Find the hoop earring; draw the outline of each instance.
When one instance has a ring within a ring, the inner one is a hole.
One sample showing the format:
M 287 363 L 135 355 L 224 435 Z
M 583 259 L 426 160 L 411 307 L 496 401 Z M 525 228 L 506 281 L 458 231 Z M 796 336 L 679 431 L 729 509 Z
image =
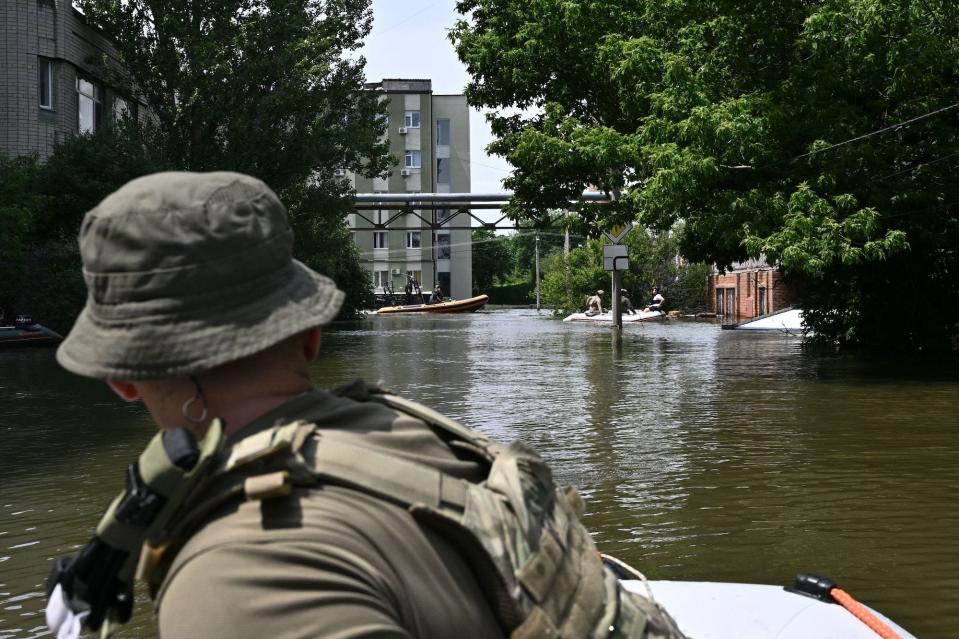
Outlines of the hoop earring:
M 196 376 L 190 376 L 196 388 L 196 394 L 184 402 L 181 408 L 182 415 L 190 422 L 198 424 L 206 421 L 208 413 L 205 397 L 201 386 Z M 190 406 L 198 399 L 202 400 L 203 404 L 202 412 L 199 417 L 192 417 L 189 413 Z

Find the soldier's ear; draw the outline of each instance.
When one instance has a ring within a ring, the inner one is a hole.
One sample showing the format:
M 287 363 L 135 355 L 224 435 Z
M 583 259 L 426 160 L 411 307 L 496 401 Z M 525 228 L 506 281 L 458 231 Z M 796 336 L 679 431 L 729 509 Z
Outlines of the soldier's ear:
M 126 401 L 135 401 L 140 399 L 140 394 L 135 384 L 130 382 L 108 380 L 107 384 L 118 396 Z

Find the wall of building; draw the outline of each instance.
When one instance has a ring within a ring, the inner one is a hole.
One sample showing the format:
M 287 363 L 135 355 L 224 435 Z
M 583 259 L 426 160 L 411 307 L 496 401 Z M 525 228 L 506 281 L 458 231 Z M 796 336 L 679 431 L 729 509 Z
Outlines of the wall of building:
M 469 164 L 469 119 L 465 97 L 461 95 L 441 96 L 432 94 L 430 80 L 387 79 L 370 85 L 371 90 L 380 90 L 387 102 L 388 122 L 386 136 L 397 163 L 385 179 L 350 175 L 357 192 L 412 193 L 453 192 L 469 192 L 471 188 Z M 470 231 L 431 229 L 432 223 L 449 217 L 447 211 L 414 210 L 415 215 L 400 216 L 386 228 L 388 248 L 374 248 L 374 226 L 378 223 L 384 224 L 398 212 L 387 210 L 350 214 L 349 219 L 362 262 L 373 275 L 375 286 L 378 282 L 376 274 L 385 272 L 394 290 L 403 292 L 408 273 L 418 272 L 420 285 L 426 294 L 439 282 L 446 296 L 461 298 L 472 296 L 472 287 Z M 450 139 L 447 145 L 437 145 L 437 119 L 449 120 Z M 416 167 L 406 167 L 406 154 L 413 151 L 420 152 L 420 164 Z M 407 248 L 407 236 L 411 231 L 420 233 L 420 248 Z M 419 111 L 419 128 L 406 123 L 406 112 Z M 462 213 L 445 225 L 469 225 L 470 217 Z M 437 160 L 445 160 L 443 176 L 437 175 Z M 381 293 L 383 288 L 376 285 L 376 292 Z
M 79 130 L 77 81 L 78 77 L 97 83 L 100 88 L 101 126 L 109 124 L 113 117 L 114 101 L 122 96 L 103 82 L 99 71 L 101 60 L 119 67 L 118 59 L 108 40 L 84 22 L 83 15 L 73 9 L 69 0 L 3 0 L 0 4 L 0 80 L 5 88 L 0 98 L 0 152 L 9 156 L 35 155 L 45 160 L 57 146 Z M 39 74 L 41 61 L 51 61 L 53 71 L 52 105 L 48 108 L 40 106 L 40 87 Z
M 782 275 L 778 270 L 768 266 L 738 268 L 726 273 L 711 272 L 708 281 L 709 311 L 722 315 L 730 322 L 736 322 L 783 310 L 792 304 L 793 298 L 791 289 L 785 282 Z

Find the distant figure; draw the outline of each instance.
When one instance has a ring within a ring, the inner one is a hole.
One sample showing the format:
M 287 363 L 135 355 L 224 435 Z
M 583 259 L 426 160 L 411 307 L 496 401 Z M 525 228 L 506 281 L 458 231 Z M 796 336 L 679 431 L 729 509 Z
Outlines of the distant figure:
M 627 292 L 626 289 L 621 289 L 620 292 L 621 307 L 623 313 L 631 314 L 635 314 L 636 312 L 630 300 L 627 296 Z
M 429 302 L 431 304 L 435 304 L 443 302 L 444 298 L 441 286 L 437 283 L 434 287 L 431 294 Z
M 652 291 L 653 293 L 653 297 L 652 301 L 649 305 L 644 308 L 644 312 L 657 311 L 661 311 L 662 308 L 665 302 L 664 296 L 660 294 L 658 287 L 653 287 Z
M 595 295 L 588 297 L 586 303 L 587 307 L 586 314 L 589 315 L 601 314 L 604 312 L 602 302 L 602 296 L 605 292 L 602 290 L 597 290 Z

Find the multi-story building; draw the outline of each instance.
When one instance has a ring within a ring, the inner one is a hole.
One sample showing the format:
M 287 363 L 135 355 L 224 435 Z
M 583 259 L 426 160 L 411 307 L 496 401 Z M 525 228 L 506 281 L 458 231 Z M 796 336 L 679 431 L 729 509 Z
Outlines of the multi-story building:
M 433 95 L 431 81 L 427 79 L 385 79 L 367 87 L 381 92 L 388 103 L 387 135 L 391 152 L 399 161 L 387 177 L 370 179 L 351 175 L 357 193 L 462 193 L 471 191 L 469 119 L 465 95 Z M 398 211 L 385 209 L 349 215 L 349 222 L 364 265 L 371 272 L 376 293 L 383 293 L 387 284 L 397 291 L 403 291 L 408 275 L 412 275 L 426 294 L 439 282 L 445 296 L 463 298 L 472 296 L 471 218 L 454 210 L 416 210 L 416 215 L 401 215 L 388 224 Z M 444 224 L 434 231 L 429 221 Z
M 90 133 L 124 115 L 139 117 L 145 108 L 135 100 L 108 87 L 98 73 L 103 57 L 119 66 L 115 52 L 106 38 L 97 30 L 88 25 L 69 0 L 1 0 L 0 5 L 0 74 L 4 87 L 0 102 L 0 153 L 8 156 L 35 155 L 45 160 L 58 144 L 75 133 Z

